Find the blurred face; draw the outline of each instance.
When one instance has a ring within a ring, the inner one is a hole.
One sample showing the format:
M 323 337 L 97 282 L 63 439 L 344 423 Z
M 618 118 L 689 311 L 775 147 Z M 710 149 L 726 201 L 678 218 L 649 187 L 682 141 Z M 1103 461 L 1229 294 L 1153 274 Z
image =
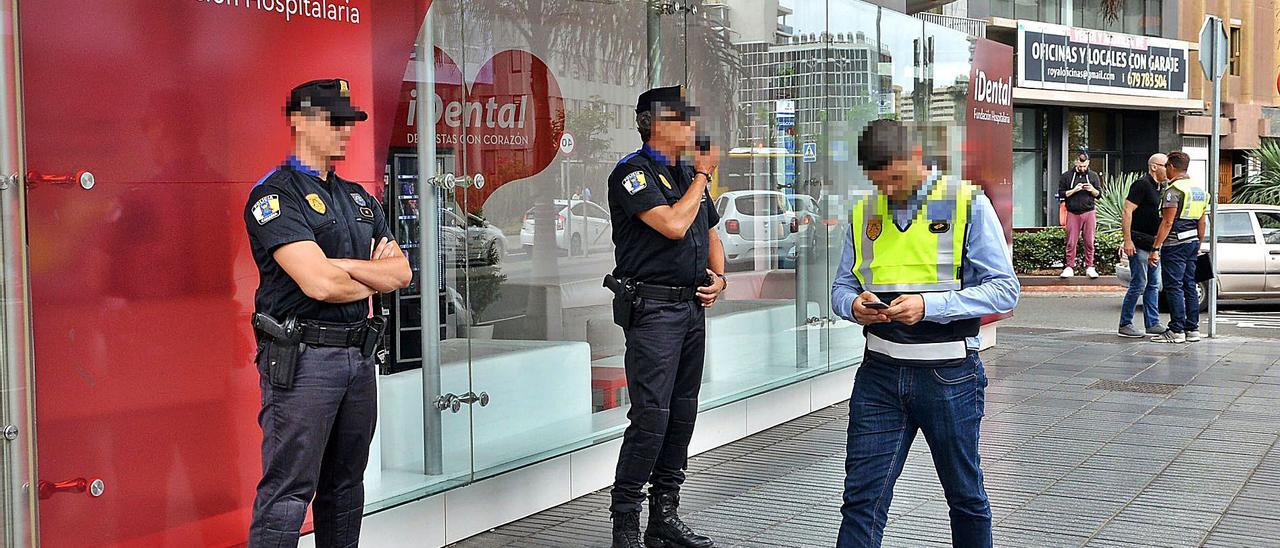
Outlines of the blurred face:
M 893 200 L 902 201 L 908 200 L 924 180 L 924 172 L 922 160 L 922 151 L 917 148 L 909 158 L 897 160 L 881 169 L 867 171 L 868 176 L 874 185 Z
M 1149 173 L 1151 174 L 1152 178 L 1159 182 L 1163 182 L 1168 180 L 1167 163 L 1167 159 L 1163 156 L 1158 156 L 1152 158 L 1149 162 Z
M 1088 171 L 1089 167 L 1089 160 L 1077 160 L 1075 163 L 1075 169 L 1079 172 L 1084 173 Z
M 331 122 L 329 113 L 321 109 L 309 109 L 302 112 L 293 113 L 290 117 L 290 121 L 295 133 L 301 141 L 302 146 L 319 156 L 334 160 L 339 160 L 344 158 L 354 124 L 345 122 L 339 123 Z
M 655 113 L 652 126 L 651 141 L 656 147 L 670 149 L 682 152 L 693 150 L 696 131 L 696 123 L 683 113 L 665 107 L 658 109 Z

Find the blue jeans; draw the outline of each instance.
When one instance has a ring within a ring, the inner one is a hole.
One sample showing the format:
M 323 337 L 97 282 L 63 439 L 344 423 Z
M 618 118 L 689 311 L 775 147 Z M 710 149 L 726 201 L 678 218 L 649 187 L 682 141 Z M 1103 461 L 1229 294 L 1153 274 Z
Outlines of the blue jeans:
M 904 367 L 868 356 L 857 373 L 850 402 L 845 484 L 837 548 L 878 547 L 881 543 L 895 483 L 901 473 L 917 430 L 922 431 L 928 444 L 949 506 L 953 546 L 960 548 L 988 548 L 992 546 L 992 519 L 979 458 L 979 435 L 987 381 L 981 360 L 975 352 L 962 365 L 944 368 Z
M 1196 243 L 1180 244 L 1161 248 L 1162 275 L 1164 289 L 1170 312 L 1171 320 L 1168 327 L 1175 333 L 1183 333 L 1198 329 L 1199 315 L 1199 303 L 1198 286 L 1196 282 L 1196 266 L 1199 247 Z
M 1123 300 L 1120 321 L 1120 327 L 1131 324 L 1135 315 L 1138 298 L 1142 297 L 1144 307 L 1145 327 L 1150 328 L 1159 323 L 1158 296 L 1160 281 L 1160 266 L 1150 266 L 1149 262 L 1150 252 L 1137 248 L 1135 255 L 1128 257 L 1130 271 L 1132 275 L 1127 292 Z

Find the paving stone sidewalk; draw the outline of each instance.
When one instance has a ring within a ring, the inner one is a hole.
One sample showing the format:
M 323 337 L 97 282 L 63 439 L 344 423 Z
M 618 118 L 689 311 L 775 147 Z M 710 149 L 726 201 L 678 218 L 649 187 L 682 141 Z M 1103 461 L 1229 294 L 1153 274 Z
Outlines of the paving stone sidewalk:
M 1280 546 L 1280 345 L 1280 340 L 1234 338 L 1171 346 L 1118 339 L 1112 333 L 1002 328 L 999 347 L 983 354 L 990 382 L 980 449 L 993 511 L 996 547 Z M 716 538 L 718 546 L 767 547 L 833 547 L 839 520 L 847 407 L 839 404 L 695 457 L 682 496 L 682 513 L 694 529 Z M 600 547 L 609 545 L 608 494 L 603 490 L 457 544 L 462 547 Z M 919 437 L 895 490 L 884 545 L 906 547 L 949 546 L 947 507 L 923 439 Z

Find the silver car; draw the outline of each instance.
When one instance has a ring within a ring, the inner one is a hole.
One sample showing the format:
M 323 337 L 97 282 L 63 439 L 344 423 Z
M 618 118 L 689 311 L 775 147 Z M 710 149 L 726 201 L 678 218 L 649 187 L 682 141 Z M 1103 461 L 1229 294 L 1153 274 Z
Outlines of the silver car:
M 1245 204 L 1225 204 L 1219 206 L 1217 214 L 1218 242 L 1218 298 L 1224 300 L 1272 298 L 1280 298 L 1280 206 Z M 1117 265 L 1117 277 L 1127 285 L 1132 277 L 1127 260 L 1121 260 Z M 1200 285 L 1200 300 L 1202 309 L 1207 309 L 1207 283 Z M 1207 242 L 1202 245 L 1202 251 L 1207 251 L 1209 247 Z
M 775 264 L 795 247 L 800 229 L 800 216 L 793 212 L 783 192 L 760 190 L 725 191 L 716 201 L 716 209 L 721 219 L 716 229 L 725 251 L 726 261 L 730 264 L 754 263 L 757 258 L 764 258 Z

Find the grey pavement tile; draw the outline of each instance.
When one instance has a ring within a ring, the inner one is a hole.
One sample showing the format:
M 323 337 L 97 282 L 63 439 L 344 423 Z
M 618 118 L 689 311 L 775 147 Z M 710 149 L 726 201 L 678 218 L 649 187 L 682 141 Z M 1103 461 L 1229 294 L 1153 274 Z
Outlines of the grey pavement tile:
M 1000 547 L 1071 548 L 1082 546 L 1087 539 L 1087 536 L 1070 535 L 1059 532 L 1049 532 L 1031 529 L 1022 529 L 1010 526 L 998 526 L 993 529 L 993 544 Z

